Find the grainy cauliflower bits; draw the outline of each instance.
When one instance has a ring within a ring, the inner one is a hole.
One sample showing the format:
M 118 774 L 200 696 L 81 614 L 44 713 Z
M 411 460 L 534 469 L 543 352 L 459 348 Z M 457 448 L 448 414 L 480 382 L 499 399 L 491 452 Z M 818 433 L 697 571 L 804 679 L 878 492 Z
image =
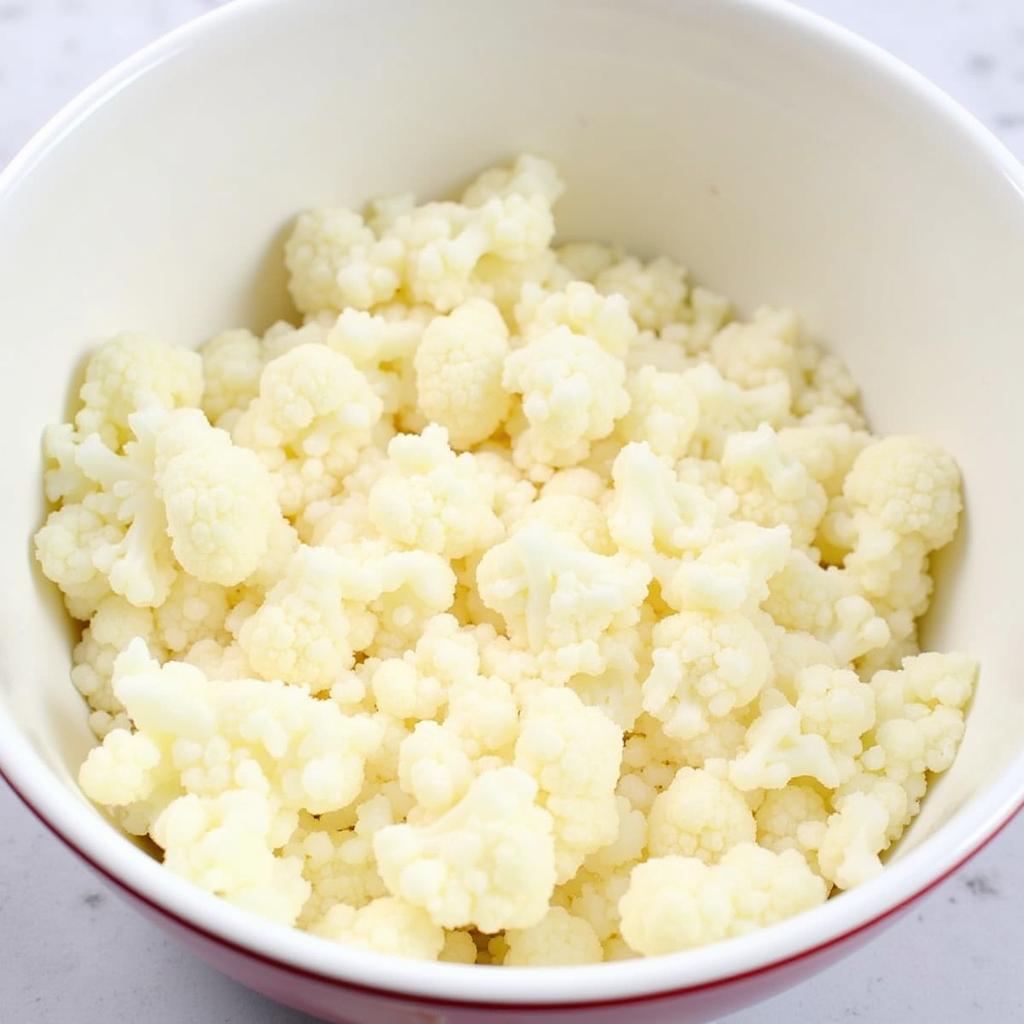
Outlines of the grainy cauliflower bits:
M 513 965 L 580 963 L 670 952 L 742 934 L 807 909 L 881 871 L 881 857 L 916 815 L 930 778 L 953 762 L 978 666 L 964 654 L 918 653 L 915 623 L 930 603 L 929 554 L 952 540 L 961 508 L 959 471 L 949 455 L 922 437 L 872 437 L 856 404 L 856 387 L 839 361 L 802 335 L 792 312 L 762 308 L 745 322 L 666 257 L 646 262 L 603 244 L 552 245 L 561 179 L 549 162 L 528 156 L 480 175 L 458 202 L 374 201 L 363 215 L 339 207 L 302 213 L 284 250 L 300 325 L 222 332 L 195 353 L 124 333 L 92 354 L 74 420 L 45 432 L 46 484 L 53 510 L 36 537 L 36 557 L 84 628 L 71 671 L 101 740 L 80 769 L 81 787 L 129 832 L 153 838 L 169 869 L 239 906 L 338 943 L 409 957 Z

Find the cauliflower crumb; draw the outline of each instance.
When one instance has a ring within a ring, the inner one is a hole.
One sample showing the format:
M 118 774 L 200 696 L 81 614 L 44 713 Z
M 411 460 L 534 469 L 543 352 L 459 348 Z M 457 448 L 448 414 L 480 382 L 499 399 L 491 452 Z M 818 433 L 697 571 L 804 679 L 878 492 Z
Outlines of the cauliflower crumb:
M 88 360 L 74 415 L 42 436 L 43 484 L 51 509 L 34 539 L 34 557 L 81 625 L 70 672 L 98 741 L 79 769 L 80 788 L 128 834 L 147 837 L 169 870 L 245 910 L 347 947 L 421 960 L 512 966 L 593 963 L 686 950 L 768 926 L 875 876 L 961 743 L 979 665 L 965 653 L 920 651 L 917 624 L 931 601 L 930 557 L 954 538 L 963 506 L 960 472 L 952 456 L 926 437 L 872 435 L 859 408 L 857 386 L 839 359 L 803 333 L 793 310 L 763 307 L 744 317 L 667 256 L 644 260 L 616 246 L 580 241 L 553 247 L 554 208 L 565 186 L 551 162 L 526 154 L 478 175 L 457 200 L 419 202 L 411 193 L 300 213 L 283 251 L 299 322 L 218 332 L 195 353 L 128 332 L 104 341 Z

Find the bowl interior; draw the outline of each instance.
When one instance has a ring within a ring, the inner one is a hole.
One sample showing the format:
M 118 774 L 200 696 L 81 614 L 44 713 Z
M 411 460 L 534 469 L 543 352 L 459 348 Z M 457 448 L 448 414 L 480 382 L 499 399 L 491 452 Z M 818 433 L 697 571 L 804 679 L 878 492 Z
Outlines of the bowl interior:
M 40 430 L 65 414 L 71 378 L 91 345 L 118 328 L 136 328 L 191 347 L 225 325 L 265 326 L 288 309 L 279 257 L 282 233 L 298 209 L 414 188 L 423 197 L 444 194 L 493 161 L 528 149 L 554 158 L 571 186 L 558 211 L 562 239 L 618 240 L 644 254 L 668 253 L 689 265 L 696 279 L 751 308 L 763 302 L 796 306 L 811 331 L 843 356 L 860 383 L 874 429 L 927 433 L 954 452 L 964 469 L 968 510 L 960 539 L 940 560 L 939 597 L 924 634 L 927 645 L 968 650 L 984 665 L 960 758 L 931 794 L 896 856 L 919 844 L 998 778 L 1021 747 L 1024 692 L 1017 679 L 1023 636 L 1015 621 L 1024 550 L 1014 542 L 1024 480 L 1012 467 L 1024 441 L 1018 378 L 1024 321 L 1019 274 L 1024 208 L 1012 171 L 913 78 L 838 44 L 815 23 L 763 4 L 640 2 L 526 0 L 496 8 L 466 0 L 431 5 L 258 0 L 222 12 L 135 67 L 103 103 L 82 102 L 57 138 L 13 167 L 0 191 L 0 372 L 4 501 L 0 511 L 0 704 L 67 789 L 91 740 L 82 703 L 68 680 L 70 630 L 54 594 L 34 568 L 29 539 L 44 515 L 40 481 Z

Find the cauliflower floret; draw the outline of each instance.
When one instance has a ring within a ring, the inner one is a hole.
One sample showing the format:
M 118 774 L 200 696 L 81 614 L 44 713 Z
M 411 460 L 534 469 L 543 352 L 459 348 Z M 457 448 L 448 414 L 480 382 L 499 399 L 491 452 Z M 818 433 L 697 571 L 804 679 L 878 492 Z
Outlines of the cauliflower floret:
M 593 339 L 575 334 L 566 327 L 555 327 L 512 352 L 505 361 L 503 384 L 506 390 L 522 396 L 521 409 L 525 422 L 513 442 L 513 459 L 521 468 L 529 468 L 535 463 L 550 467 L 570 466 L 580 462 L 588 455 L 590 443 L 610 435 L 617 420 L 629 410 L 629 396 L 624 387 L 625 369 L 621 361 L 605 352 Z
M 777 789 L 787 786 L 792 780 L 806 776 L 815 779 L 826 788 L 835 790 L 853 770 L 852 758 L 841 758 L 825 737 L 815 732 L 802 732 L 803 720 L 799 710 L 780 699 L 771 703 L 749 726 L 744 741 L 744 749 L 729 765 L 728 776 L 733 785 L 744 792 L 759 789 Z
M 170 870 L 234 904 L 276 922 L 289 925 L 295 922 L 310 892 L 310 885 L 301 875 L 301 862 L 297 858 L 275 856 L 274 849 L 280 842 L 281 823 L 272 803 L 265 795 L 242 788 L 205 798 L 190 794 L 176 799 L 158 818 L 152 829 L 153 840 L 164 849 L 163 862 Z
M 151 609 L 135 607 L 117 595 L 109 595 L 101 601 L 73 654 L 72 681 L 93 710 L 89 724 L 101 739 L 114 728 L 128 728 L 130 724 L 119 700 L 115 696 L 111 686 L 115 657 L 136 637 L 144 638 L 153 657 L 163 658 L 166 653 Z
M 537 500 L 531 504 L 515 511 L 516 518 L 509 523 L 509 533 L 514 533 L 529 524 L 546 524 L 551 528 L 578 536 L 590 550 L 603 555 L 615 554 L 615 547 L 611 539 L 604 509 L 593 500 L 570 493 L 551 493 L 545 489 Z
M 509 929 L 505 934 L 507 949 L 503 961 L 504 965 L 519 966 L 537 965 L 542 966 L 581 964 L 600 962 L 603 958 L 603 949 L 593 928 L 585 919 L 575 916 L 560 906 L 552 906 L 540 921 L 530 927 L 522 929 Z
M 485 772 L 476 779 L 460 802 L 435 822 L 421 827 L 397 825 L 382 829 L 373 838 L 380 872 L 391 893 L 425 909 L 434 923 L 451 929 L 471 925 L 484 932 L 531 927 L 544 917 L 555 882 L 555 858 L 551 816 L 533 803 L 538 789 L 534 780 L 518 768 L 506 767 Z
M 627 893 L 620 900 L 622 934 L 630 948 L 644 955 L 657 955 L 708 944 L 771 924 L 822 903 L 828 894 L 824 881 L 811 871 L 803 857 L 793 849 L 777 854 L 749 842 L 732 847 L 717 865 L 709 866 L 696 858 L 673 856 L 653 858 L 633 869 Z
M 725 379 L 711 363 L 702 363 L 682 374 L 687 386 L 697 397 L 700 413 L 690 447 L 692 454 L 707 459 L 720 459 L 727 437 L 737 431 L 752 431 L 765 423 L 774 427 L 782 424 L 790 414 L 790 388 L 785 381 L 777 381 L 752 389 L 744 389 Z
M 663 371 L 650 364 L 628 372 L 626 379 L 626 389 L 629 396 L 629 410 L 617 425 L 617 432 L 625 441 L 646 442 L 657 455 L 673 460 L 679 459 L 686 455 L 698 423 L 700 411 L 697 397 L 688 386 L 682 374 Z
M 79 774 L 79 785 L 95 802 L 108 806 L 123 806 L 143 800 L 151 794 L 156 785 L 162 759 L 162 751 L 152 738 L 142 733 L 132 733 L 129 726 L 109 730 L 102 745 L 93 749 L 81 768 Z
M 782 524 L 789 526 L 793 547 L 809 547 L 813 542 L 827 507 L 827 497 L 822 487 L 810 475 L 802 463 L 785 455 L 774 431 L 768 424 L 762 424 L 756 431 L 732 434 L 726 442 L 722 458 L 723 478 L 739 497 L 738 516 L 767 527 Z
M 206 639 L 227 643 L 230 639 L 226 632 L 225 625 L 231 606 L 231 591 L 218 584 L 201 581 L 185 573 L 180 573 L 171 588 L 167 600 L 153 612 L 157 634 L 161 643 L 173 655 L 179 656 L 200 641 Z M 149 636 L 147 632 L 139 631 L 126 638 L 122 647 L 136 635 Z M 95 627 L 95 617 L 91 626 Z
M 176 740 L 172 760 L 186 790 L 208 796 L 222 791 L 233 779 L 253 789 L 270 789 L 281 806 L 321 813 L 347 806 L 360 791 L 366 758 L 380 740 L 380 728 L 367 716 L 345 716 L 330 702 L 317 700 L 302 688 L 251 679 L 210 681 L 194 666 L 172 661 L 162 667 L 150 657 L 144 643 L 136 638 L 116 660 L 113 687 L 138 731 L 160 740 Z
M 397 719 L 433 719 L 446 700 L 449 689 L 461 679 L 474 677 L 479 667 L 479 654 L 472 636 L 460 631 L 458 622 L 452 615 L 438 615 L 427 622 L 414 650 L 406 651 L 401 657 L 387 658 L 374 664 L 370 671 L 370 686 L 379 709 Z
M 448 930 L 445 934 L 445 945 L 437 958 L 442 962 L 465 964 L 473 964 L 477 962 L 478 952 L 477 946 L 472 933 L 468 931 L 454 930 Z
M 777 432 L 779 447 L 784 454 L 802 463 L 812 478 L 821 485 L 830 499 L 842 492 L 844 481 L 859 454 L 871 441 L 870 435 L 863 431 L 855 430 L 845 423 L 831 425 L 786 427 Z
M 815 855 L 820 839 L 819 832 L 829 815 L 825 800 L 819 791 L 810 783 L 795 782 L 780 789 L 768 791 L 756 812 L 757 838 L 758 844 L 777 853 L 787 849 L 794 849 L 803 854 L 812 867 L 816 865 Z
M 544 335 L 560 325 L 569 328 L 574 334 L 590 338 L 609 354 L 620 359 L 625 358 L 630 346 L 638 337 L 638 328 L 630 315 L 628 300 L 620 294 L 602 295 L 590 283 L 573 280 L 560 291 L 549 293 L 536 286 L 526 286 L 515 309 L 515 317 L 522 336 L 528 341 Z
M 313 934 L 351 948 L 363 949 L 399 957 L 436 961 L 445 944 L 445 930 L 434 924 L 423 910 L 393 897 L 381 897 L 358 909 L 342 903 L 332 907 L 321 920 L 313 924 L 310 929 Z
M 198 580 L 233 587 L 256 571 L 267 552 L 270 533 L 281 517 L 272 478 L 254 453 L 232 444 L 229 434 L 221 430 L 188 428 L 186 438 L 182 440 L 180 422 L 173 418 L 156 440 L 156 460 L 166 460 L 156 479 L 166 512 L 167 531 L 177 562 Z
M 75 428 L 82 438 L 95 434 L 109 448 L 117 452 L 137 437 L 130 423 L 131 415 L 146 407 L 155 406 L 168 410 L 188 406 L 198 406 L 203 390 L 202 360 L 198 354 L 186 349 L 167 346 L 143 335 L 124 332 L 104 343 L 90 356 L 85 373 L 85 380 L 79 393 L 83 406 L 75 416 Z
M 861 762 L 872 771 L 880 771 L 902 783 L 924 773 L 945 771 L 952 762 L 964 730 L 964 708 L 970 699 L 978 669 L 976 660 L 962 654 L 930 653 L 904 659 L 901 671 L 878 671 L 871 680 L 877 708 L 877 722 L 874 732 L 874 745 L 865 752 Z
M 445 728 L 432 720 L 419 723 L 402 742 L 400 749 L 398 775 L 402 789 L 415 799 L 419 807 L 434 815 L 442 813 L 456 804 L 465 794 L 475 776 L 474 764 L 467 753 L 462 740 L 455 729 Z
M 855 672 L 823 665 L 813 665 L 801 670 L 795 677 L 796 708 L 801 717 L 803 731 L 823 736 L 834 750 L 853 756 L 860 754 L 862 749 L 860 739 L 875 725 L 875 696 L 871 686 L 861 681 Z
M 742 608 L 752 609 L 769 596 L 769 583 L 783 567 L 790 550 L 790 535 L 786 525 L 767 528 L 743 521 L 720 528 L 697 556 L 684 558 L 662 588 L 662 596 L 670 607 L 682 610 L 701 609 L 712 612 L 732 612 Z
M 841 798 L 837 804 L 837 812 L 829 817 L 818 840 L 817 857 L 823 875 L 840 889 L 846 889 L 870 879 L 883 870 L 879 855 L 889 844 L 888 836 L 889 814 L 885 805 L 874 796 L 860 792 L 853 792 Z
M 439 555 L 417 550 L 390 552 L 370 562 L 374 595 L 367 609 L 377 621 L 377 632 L 370 652 L 381 658 L 396 655 L 407 649 L 423 632 L 428 621 L 451 607 L 455 597 L 456 577 L 446 561 Z
M 436 318 L 426 329 L 415 356 L 416 387 L 419 406 L 430 421 L 439 424 L 447 430 L 453 447 L 462 450 L 482 441 L 495 432 L 507 414 L 511 399 L 502 386 L 502 375 L 508 348 L 508 330 L 497 308 L 484 299 L 470 299 L 445 316 Z
M 261 677 L 308 686 L 315 692 L 327 691 L 341 674 L 353 665 L 355 653 L 366 649 L 373 640 L 376 624 L 364 604 L 377 593 L 371 573 L 329 549 L 303 547 L 293 556 L 283 579 L 270 590 L 262 604 L 242 625 L 238 634 L 239 643 L 254 671 Z
M 596 289 L 606 295 L 619 294 L 627 299 L 632 317 L 642 330 L 659 330 L 680 318 L 687 293 L 687 270 L 668 258 L 660 257 L 644 264 L 632 256 L 597 273 L 595 283 Z
M 280 506 L 287 516 L 296 516 L 311 501 L 332 496 L 345 474 L 355 466 L 360 450 L 371 442 L 373 429 L 381 415 L 383 405 L 365 378 L 346 357 L 322 344 L 302 344 L 269 363 L 261 376 L 259 394 L 235 424 L 234 436 L 237 443 L 254 450 L 278 480 Z
M 489 475 L 477 471 L 475 457 L 468 452 L 457 455 L 449 448 L 446 428 L 431 424 L 421 435 L 397 435 L 388 445 L 389 466 L 369 491 L 367 511 L 370 521 L 384 536 L 397 545 L 439 554 L 450 560 L 462 558 L 491 546 L 503 535 L 502 525 L 493 511 L 494 500 Z
M 633 626 L 639 617 L 639 608 L 645 597 L 649 575 L 646 565 L 625 556 L 605 556 L 589 551 L 578 537 L 538 524 L 529 524 L 503 543 L 490 549 L 480 562 L 477 573 L 478 591 L 485 604 L 503 616 L 512 639 L 536 654 L 547 653 L 554 669 L 572 674 L 587 669 L 596 673 L 603 669 L 598 642 L 605 633 Z
M 718 516 L 717 506 L 698 487 L 680 481 L 668 463 L 657 456 L 646 442 L 626 444 L 616 457 L 612 469 L 614 490 L 608 511 L 608 527 L 612 538 L 621 549 L 644 559 L 663 586 L 670 581 L 676 569 L 678 557 L 686 551 L 699 549 L 710 541 Z
M 564 882 L 573 876 L 586 857 L 615 839 L 619 823 L 615 794 L 622 749 L 622 731 L 599 710 L 585 706 L 571 689 L 544 689 L 527 701 L 515 750 L 514 765 L 538 780 L 538 803 L 550 813 L 554 822 L 554 832 L 557 881 Z
M 887 644 L 890 638 L 890 628 L 865 598 L 856 592 L 856 586 L 849 574 L 834 567 L 823 568 L 803 551 L 791 550 L 783 567 L 770 580 L 768 597 L 763 606 L 777 624 L 785 628 L 807 632 L 830 647 L 838 661 L 845 664 Z
M 741 842 L 754 842 L 756 831 L 754 817 L 743 795 L 727 782 L 699 769 L 681 768 L 668 788 L 656 797 L 651 807 L 648 831 L 648 848 L 652 858 L 675 854 L 697 858 L 707 863 L 713 863 L 728 849 Z
M 728 324 L 714 337 L 710 347 L 711 360 L 725 378 L 744 388 L 750 389 L 781 381 L 789 386 L 793 395 L 798 395 L 803 385 L 803 377 L 797 346 L 799 340 L 797 319 L 791 311 L 763 308 L 756 311 L 751 322 Z
M 471 207 L 479 206 L 493 198 L 503 198 L 510 195 L 541 196 L 550 204 L 554 204 L 563 193 L 565 186 L 554 164 L 547 160 L 530 154 L 522 154 L 508 167 L 493 167 L 482 172 L 464 191 L 460 201 Z
M 739 613 L 709 614 L 701 612 L 680 612 L 658 622 L 653 631 L 652 669 L 643 683 L 643 709 L 659 720 L 668 736 L 683 740 L 694 738 L 707 731 L 713 719 L 722 718 L 752 702 L 772 678 L 772 664 L 769 650 L 761 634 L 749 618 Z
M 285 246 L 285 263 L 289 273 L 288 289 L 300 313 L 315 313 L 326 310 L 338 311 L 349 305 L 364 308 L 390 299 L 398 289 L 401 279 L 402 248 L 397 242 L 390 244 L 381 243 L 359 214 L 344 208 L 322 208 L 301 213 Z
M 260 379 L 265 363 L 263 346 L 260 339 L 247 329 L 229 329 L 213 337 L 200 348 L 204 384 L 202 396 L 202 409 L 212 424 L 228 430 L 258 393 Z
M 112 591 L 137 606 L 156 607 L 164 601 L 178 571 L 168 535 L 166 512 L 154 477 L 158 438 L 165 429 L 176 433 L 187 424 L 190 432 L 210 431 L 203 416 L 195 410 L 181 410 L 170 414 L 155 404 L 129 416 L 135 439 L 125 443 L 119 455 L 104 444 L 99 434 L 90 434 L 75 448 L 74 461 L 92 488 L 81 500 L 53 511 L 35 537 L 36 554 L 44 573 L 64 591 L 72 614 L 87 620 L 105 596 Z

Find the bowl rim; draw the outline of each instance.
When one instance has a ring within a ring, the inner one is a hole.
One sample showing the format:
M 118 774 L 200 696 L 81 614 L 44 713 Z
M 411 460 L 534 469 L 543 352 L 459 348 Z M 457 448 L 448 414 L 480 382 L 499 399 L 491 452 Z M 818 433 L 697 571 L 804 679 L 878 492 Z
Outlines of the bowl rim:
M 172 874 L 123 836 L 81 795 L 65 785 L 29 743 L 5 708 L 0 707 L 0 775 L 38 818 L 84 860 L 126 893 L 194 932 L 226 948 L 299 975 L 378 995 L 415 997 L 418 1001 L 484 1008 L 593 1006 L 667 998 L 760 975 L 827 949 L 889 918 L 938 884 L 995 837 L 1024 805 L 1024 748 L 1000 776 L 915 849 L 888 866 L 878 877 L 809 911 L 758 932 L 710 946 L 652 958 L 584 966 L 499 968 L 415 961 L 341 947 L 284 925 L 263 922 L 254 930 L 254 917 Z M 1024 199 L 1024 170 L 998 139 L 938 87 L 880 47 L 820 15 L 783 0 L 717 0 L 737 14 L 769 18 L 810 45 L 838 52 L 941 119 L 979 165 L 1007 179 Z M 0 173 L 0 204 L 11 201 L 23 180 L 89 115 L 145 74 L 221 25 L 239 26 L 253 11 L 284 7 L 288 0 L 234 0 L 176 28 L 108 71 L 52 117 Z

